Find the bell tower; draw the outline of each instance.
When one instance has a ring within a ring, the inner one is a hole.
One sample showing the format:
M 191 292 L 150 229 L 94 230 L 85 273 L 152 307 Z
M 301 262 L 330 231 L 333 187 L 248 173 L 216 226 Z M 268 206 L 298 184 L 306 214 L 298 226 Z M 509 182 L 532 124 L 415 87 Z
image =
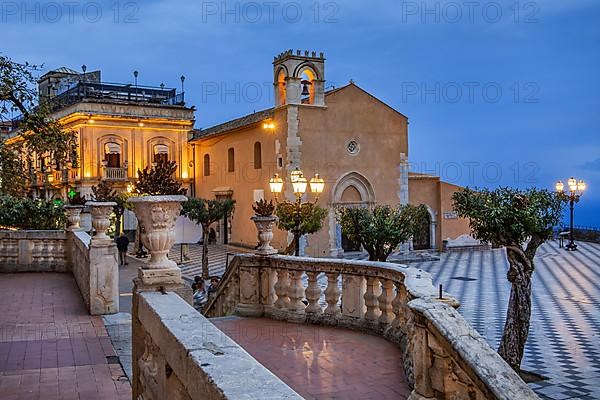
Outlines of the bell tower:
M 325 83 L 325 60 L 324 53 L 311 52 L 307 51 L 302 52 L 298 50 L 294 53 L 291 49 L 280 54 L 274 58 L 274 80 L 275 102 L 275 107 L 291 104 L 299 105 L 304 104 L 318 106 L 325 106 L 325 97 L 324 93 Z

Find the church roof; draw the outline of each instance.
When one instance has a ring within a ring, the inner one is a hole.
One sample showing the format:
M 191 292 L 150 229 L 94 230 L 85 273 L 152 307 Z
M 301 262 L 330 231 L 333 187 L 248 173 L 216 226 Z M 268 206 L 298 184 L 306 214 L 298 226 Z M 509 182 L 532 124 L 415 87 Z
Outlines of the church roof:
M 199 139 L 220 134 L 257 123 L 269 118 L 273 118 L 274 108 L 270 108 L 265 110 L 260 111 L 217 125 L 204 129 L 198 129 L 194 131 L 193 139 Z
M 198 129 L 194 131 L 192 141 L 223 134 L 237 129 L 252 125 L 262 121 L 273 117 L 275 108 L 271 108 L 250 114 L 204 129 Z M 347 84 L 337 88 L 330 89 L 325 92 L 326 97 L 352 86 L 357 88 L 368 95 L 404 117 L 404 115 L 357 85 L 352 80 Z

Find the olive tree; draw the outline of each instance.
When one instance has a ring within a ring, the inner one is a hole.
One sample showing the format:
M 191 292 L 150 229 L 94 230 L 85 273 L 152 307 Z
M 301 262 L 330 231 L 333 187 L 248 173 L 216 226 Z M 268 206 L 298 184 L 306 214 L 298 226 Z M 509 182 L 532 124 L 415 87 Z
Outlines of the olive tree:
M 203 236 L 202 267 L 202 275 L 203 279 L 208 279 L 209 275 L 208 254 L 208 241 L 209 229 L 212 224 L 223 219 L 231 214 L 235 207 L 235 201 L 230 199 L 220 200 L 210 200 L 195 198 L 190 198 L 183 205 L 181 214 L 187 217 L 198 224 L 202 226 Z
M 337 219 L 341 226 L 343 232 L 350 240 L 360 243 L 368 253 L 370 261 L 386 261 L 391 253 L 402 243 L 407 242 L 422 229 L 422 221 L 427 219 L 428 213 L 425 206 L 400 205 L 395 207 L 387 205 L 377 205 L 372 207 L 349 208 L 341 207 L 337 209 Z
M 534 258 L 537 250 L 544 242 L 552 237 L 552 230 L 561 220 L 566 201 L 564 195 L 548 191 L 533 188 L 525 190 L 506 188 L 475 190 L 467 188 L 457 192 L 453 196 L 454 207 L 460 217 L 467 218 L 475 238 L 497 247 L 505 247 L 509 266 L 507 278 L 511 285 L 511 290 L 504 329 L 498 352 L 501 356 L 515 371 L 519 371 L 529 331 L 531 311 L 531 282 L 534 269 Z

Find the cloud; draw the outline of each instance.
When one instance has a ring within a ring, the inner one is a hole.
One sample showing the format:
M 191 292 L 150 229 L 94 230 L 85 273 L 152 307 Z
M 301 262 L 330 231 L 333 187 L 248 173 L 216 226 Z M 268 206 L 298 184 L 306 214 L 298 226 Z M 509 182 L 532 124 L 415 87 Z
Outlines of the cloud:
M 579 168 L 586 170 L 595 171 L 600 171 L 600 157 L 596 159 L 591 161 L 588 161 L 580 165 L 579 164 Z

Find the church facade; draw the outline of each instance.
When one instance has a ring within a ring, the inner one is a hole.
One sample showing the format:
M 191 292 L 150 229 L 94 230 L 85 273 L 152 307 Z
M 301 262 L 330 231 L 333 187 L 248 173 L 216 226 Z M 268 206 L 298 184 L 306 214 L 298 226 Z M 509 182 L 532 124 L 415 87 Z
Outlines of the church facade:
M 345 238 L 335 217 L 336 207 L 354 207 L 378 204 L 426 204 L 430 214 L 429 233 L 412 244 L 417 249 L 441 248 L 444 240 L 452 241 L 469 232 L 468 223 L 452 214 L 451 195 L 458 187 L 441 181 L 435 177 L 411 174 L 408 165 L 408 118 L 352 82 L 343 87 L 326 90 L 325 61 L 323 54 L 287 51 L 276 57 L 273 63 L 275 103 L 273 108 L 251 114 L 207 129 L 195 131 L 191 142 L 196 160 L 195 181 L 197 196 L 205 198 L 230 198 L 236 200 L 236 210 L 233 216 L 219 225 L 220 241 L 254 247 L 257 241 L 253 225 L 251 204 L 258 199 L 274 199 L 269 188 L 269 181 L 275 173 L 284 179 L 284 197 L 289 200 L 295 199 L 290 182 L 290 173 L 299 168 L 308 179 L 318 173 L 325 181 L 325 188 L 317 202 L 328 209 L 328 214 L 322 231 L 302 239 L 301 246 L 303 254 L 319 257 L 336 256 L 346 251 L 359 250 L 355 244 Z M 290 239 L 286 232 L 275 231 L 274 246 L 284 249 Z M 315 200 L 311 194 L 305 194 L 303 200 Z

